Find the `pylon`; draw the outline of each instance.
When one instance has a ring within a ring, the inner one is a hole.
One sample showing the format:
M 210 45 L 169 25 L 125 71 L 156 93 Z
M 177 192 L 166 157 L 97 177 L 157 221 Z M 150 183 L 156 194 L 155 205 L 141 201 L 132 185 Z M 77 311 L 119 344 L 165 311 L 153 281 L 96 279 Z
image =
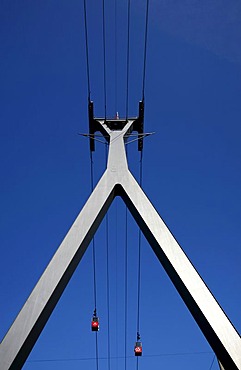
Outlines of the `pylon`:
M 100 131 L 109 144 L 109 150 L 107 167 L 103 175 L 38 282 L 19 314 L 0 345 L 0 356 L 1 370 L 12 370 L 21 369 L 36 341 L 81 259 L 110 205 L 116 196 L 121 196 L 126 204 L 171 280 L 199 326 L 216 355 L 225 370 L 241 370 L 241 338 L 179 245 L 128 169 L 125 147 L 125 142 L 132 131 L 136 131 L 141 135 L 138 141 L 138 149 L 142 150 L 143 119 L 144 107 L 142 102 L 139 106 L 139 116 L 135 118 L 107 120 L 94 118 L 92 101 L 89 107 L 90 131 L 90 142 L 91 150 L 94 150 L 93 136 L 96 131 Z

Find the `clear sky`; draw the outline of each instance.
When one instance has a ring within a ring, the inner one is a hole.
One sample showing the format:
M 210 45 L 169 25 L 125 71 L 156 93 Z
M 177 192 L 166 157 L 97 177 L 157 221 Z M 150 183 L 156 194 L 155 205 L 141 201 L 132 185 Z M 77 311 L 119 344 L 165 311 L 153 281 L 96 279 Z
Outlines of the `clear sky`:
M 143 188 L 146 193 L 238 331 L 241 331 L 240 305 L 241 255 L 241 170 L 241 4 L 235 0 L 160 0 L 150 0 L 145 97 L 145 132 L 156 132 L 145 140 L 143 156 Z M 0 335 L 2 339 L 90 194 L 90 160 L 88 140 L 77 134 L 88 132 L 86 63 L 84 29 L 83 0 L 0 1 L 0 172 L 0 251 Z M 139 361 L 139 369 L 153 369 L 217 370 L 218 366 L 211 348 L 144 238 L 142 238 L 142 253 L 140 323 L 143 346 L 143 356 Z M 90 245 L 23 368 L 27 370 L 95 369 L 95 334 L 90 332 L 90 322 L 94 307 L 92 250 Z M 125 207 L 121 199 L 116 199 L 109 212 L 110 278 L 110 336 L 111 370 L 124 370 L 124 339 L 125 335 L 124 306 Z M 126 88 L 127 1 L 106 1 L 106 55 L 107 115 L 113 117 L 117 108 L 121 117 L 125 116 Z M 91 96 L 94 101 L 96 116 L 104 116 L 102 13 L 102 0 L 87 0 Z M 145 1 L 131 0 L 130 33 L 129 116 L 138 115 L 138 102 L 142 96 L 143 48 L 145 17 Z M 138 228 L 128 214 L 128 308 L 127 331 L 127 370 L 136 367 L 136 360 L 133 355 L 133 347 L 136 337 Z M 97 261 L 97 308 L 100 319 L 99 346 L 99 370 L 106 369 L 108 365 L 106 283 L 106 224 L 104 220 L 95 238 Z M 94 182 L 98 181 L 105 168 L 105 146 L 99 143 L 94 154 Z M 139 179 L 139 155 L 136 142 L 127 146 L 131 172 Z

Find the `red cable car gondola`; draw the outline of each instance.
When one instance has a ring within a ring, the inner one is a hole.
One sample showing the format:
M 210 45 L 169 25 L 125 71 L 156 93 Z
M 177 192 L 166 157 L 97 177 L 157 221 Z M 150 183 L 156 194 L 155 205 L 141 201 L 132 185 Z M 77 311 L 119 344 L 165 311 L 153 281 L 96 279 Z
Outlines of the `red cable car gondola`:
M 92 318 L 91 327 L 92 331 L 99 331 L 99 318 L 97 316 L 93 316 Z
M 142 356 L 142 342 L 138 341 L 135 343 L 134 351 L 135 355 L 136 356 Z

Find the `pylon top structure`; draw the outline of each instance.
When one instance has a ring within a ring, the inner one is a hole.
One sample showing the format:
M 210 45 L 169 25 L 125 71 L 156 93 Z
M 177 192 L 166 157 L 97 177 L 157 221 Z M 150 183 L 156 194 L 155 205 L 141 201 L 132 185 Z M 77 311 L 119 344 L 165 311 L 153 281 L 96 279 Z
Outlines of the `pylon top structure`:
M 142 101 L 139 102 L 139 113 L 138 117 L 125 119 L 120 119 L 118 118 L 114 119 L 94 118 L 94 106 L 93 101 L 90 101 L 88 106 L 89 118 L 89 124 L 90 146 L 90 150 L 95 152 L 95 143 L 94 136 L 96 132 L 101 132 L 104 137 L 109 144 L 110 140 L 110 136 L 107 132 L 107 128 L 112 131 L 119 131 L 123 130 L 127 123 L 127 121 L 132 121 L 132 124 L 129 130 L 129 133 L 133 131 L 137 131 L 139 135 L 138 142 L 138 151 L 142 151 L 143 147 L 143 137 L 144 131 L 143 133 L 144 113 L 144 102 Z
M 109 149 L 107 167 L 104 173 L 58 249 L 0 345 L 0 356 L 1 370 L 12 370 L 21 369 L 76 268 L 114 198 L 119 195 L 123 199 L 165 270 L 218 358 L 223 369 L 228 370 L 241 370 L 241 338 L 171 233 L 143 191 L 129 171 L 125 149 L 125 140 L 134 131 L 143 134 L 143 118 L 144 106 L 139 105 L 139 116 L 135 118 L 129 118 L 125 120 L 110 120 L 94 118 L 93 111 L 93 104 L 91 101 L 89 106 L 90 134 L 94 135 L 96 131 L 100 131 L 109 143 Z M 142 140 L 138 141 L 138 149 L 142 150 Z M 93 138 L 91 137 L 90 147 L 94 150 Z

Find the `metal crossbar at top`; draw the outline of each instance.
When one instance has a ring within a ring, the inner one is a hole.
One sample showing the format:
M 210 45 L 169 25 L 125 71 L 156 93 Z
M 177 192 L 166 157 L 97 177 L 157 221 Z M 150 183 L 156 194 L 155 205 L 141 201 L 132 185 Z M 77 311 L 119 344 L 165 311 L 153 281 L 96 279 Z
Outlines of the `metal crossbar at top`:
M 93 118 L 93 102 L 90 106 L 90 135 L 100 130 L 109 144 L 108 162 L 106 170 L 47 267 L 19 314 L 0 345 L 0 356 L 1 370 L 12 370 L 21 369 L 70 279 L 81 259 L 114 198 L 119 195 L 126 204 L 133 216 L 174 285 L 199 326 L 223 367 L 227 370 L 241 370 L 241 338 L 193 266 L 129 170 L 125 149 L 125 139 L 134 131 L 143 130 L 143 120 L 141 115 L 134 119 L 120 120 L 110 120 Z M 141 149 L 140 141 L 137 147 Z

